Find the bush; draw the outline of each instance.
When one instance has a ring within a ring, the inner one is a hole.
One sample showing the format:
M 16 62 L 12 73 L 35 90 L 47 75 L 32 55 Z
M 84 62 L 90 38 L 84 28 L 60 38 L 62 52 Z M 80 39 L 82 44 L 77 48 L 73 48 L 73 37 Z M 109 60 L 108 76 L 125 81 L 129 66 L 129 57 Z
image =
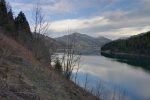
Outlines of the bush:
M 56 71 L 59 71 L 57 72 L 62 73 L 62 66 L 59 59 L 57 58 L 55 62 L 55 65 L 54 66 Z

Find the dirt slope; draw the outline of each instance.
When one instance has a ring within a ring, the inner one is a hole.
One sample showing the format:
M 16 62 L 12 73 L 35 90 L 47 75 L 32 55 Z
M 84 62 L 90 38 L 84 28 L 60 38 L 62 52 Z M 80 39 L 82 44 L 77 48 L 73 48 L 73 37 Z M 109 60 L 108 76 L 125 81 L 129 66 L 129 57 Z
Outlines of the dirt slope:
M 35 59 L 31 52 L 16 42 L 12 39 L 7 37 L 0 33 L 0 100 L 95 100 L 95 97 L 87 93 L 86 93 L 80 88 L 70 81 L 67 80 L 62 76 L 56 73 L 51 67 L 43 66 Z

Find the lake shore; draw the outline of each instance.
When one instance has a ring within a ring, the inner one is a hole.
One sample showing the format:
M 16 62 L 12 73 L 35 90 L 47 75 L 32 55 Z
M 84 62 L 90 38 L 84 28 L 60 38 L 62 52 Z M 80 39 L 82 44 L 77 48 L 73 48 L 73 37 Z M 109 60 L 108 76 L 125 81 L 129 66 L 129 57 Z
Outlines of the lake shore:
M 103 85 L 105 90 L 103 92 L 107 91 L 105 95 L 108 99 L 105 100 L 111 100 L 108 95 L 110 94 L 111 90 L 117 90 L 115 91 L 121 93 L 124 91 L 129 95 L 125 95 L 131 99 L 128 100 L 144 100 L 150 97 L 149 96 L 142 93 L 150 93 L 146 91 L 150 91 L 148 87 L 150 82 L 149 75 L 150 72 L 149 69 L 150 64 L 147 60 L 146 62 L 148 63 L 143 63 L 143 61 L 141 59 L 137 60 L 135 58 L 130 60 L 130 57 L 129 59 L 113 58 L 108 57 L 99 55 L 100 56 L 91 56 L 87 55 L 81 57 L 81 64 L 82 66 L 79 70 L 77 81 L 81 84 L 78 85 L 84 86 L 86 80 L 86 76 L 88 73 L 88 87 L 91 88 L 97 89 L 96 85 L 98 84 L 99 80 L 102 82 L 102 87 Z M 122 91 L 119 90 L 121 89 Z
M 149 55 L 139 54 L 129 53 L 117 52 L 103 51 L 101 51 L 101 54 L 104 54 L 116 56 L 122 56 L 135 57 L 139 57 L 146 58 L 150 58 L 150 56 Z

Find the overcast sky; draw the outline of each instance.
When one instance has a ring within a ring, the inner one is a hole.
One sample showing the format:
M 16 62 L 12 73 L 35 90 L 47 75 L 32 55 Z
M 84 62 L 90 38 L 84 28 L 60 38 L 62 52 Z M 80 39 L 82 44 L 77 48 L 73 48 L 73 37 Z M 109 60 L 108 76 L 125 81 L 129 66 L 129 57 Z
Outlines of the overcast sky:
M 29 22 L 30 22 L 30 26 L 32 26 L 32 14 L 31 14 L 33 7 L 37 2 L 41 4 L 41 6 L 43 9 L 44 13 L 46 13 L 49 23 L 50 23 L 49 36 L 54 37 L 62 36 L 63 35 L 67 33 L 65 32 L 69 29 L 73 32 L 77 32 L 85 34 L 92 36 L 104 36 L 111 39 L 115 39 L 132 35 L 138 34 L 143 32 L 150 31 L 150 0 L 39 0 L 6 0 L 9 2 L 13 9 L 14 15 L 17 15 L 18 12 L 22 10 L 26 15 Z

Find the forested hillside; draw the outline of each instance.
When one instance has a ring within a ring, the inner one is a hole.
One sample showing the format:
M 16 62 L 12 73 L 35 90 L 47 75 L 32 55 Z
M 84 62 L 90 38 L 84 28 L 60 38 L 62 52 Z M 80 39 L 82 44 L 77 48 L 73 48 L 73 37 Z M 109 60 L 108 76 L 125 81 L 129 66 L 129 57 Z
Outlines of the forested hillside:
M 10 5 L 4 0 L 1 0 L 0 3 L 0 30 L 3 34 L 16 40 L 16 41 L 24 46 L 30 50 L 39 61 L 43 62 L 43 64 L 49 64 L 49 48 L 46 46 L 45 41 L 43 37 L 39 37 L 38 33 L 33 33 L 31 32 L 29 24 L 25 15 L 21 10 L 17 17 L 14 18 L 13 13 L 13 12 Z
M 123 53 L 134 54 L 141 55 L 150 56 L 150 31 L 148 32 L 137 35 L 129 37 L 131 38 L 125 39 L 120 39 L 109 43 L 105 45 L 101 48 L 102 52 L 109 53 Z

